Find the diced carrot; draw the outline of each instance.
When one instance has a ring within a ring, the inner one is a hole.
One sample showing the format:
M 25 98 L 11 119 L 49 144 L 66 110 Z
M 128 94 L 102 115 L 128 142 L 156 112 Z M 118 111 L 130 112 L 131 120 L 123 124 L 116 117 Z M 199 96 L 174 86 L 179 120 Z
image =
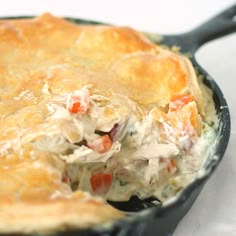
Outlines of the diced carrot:
M 70 109 L 70 112 L 73 113 L 77 113 L 82 110 L 82 108 L 80 102 L 76 102 L 74 103 L 73 103 Z
M 171 159 L 168 164 L 167 169 L 169 173 L 174 174 L 176 171 L 176 167 L 175 162 Z
M 67 104 L 67 109 L 72 113 L 77 113 L 86 114 L 89 108 L 89 94 L 88 90 L 83 89 L 83 90 L 78 91 L 71 93 L 68 99 Z
M 96 139 L 96 140 L 88 142 L 87 145 L 90 148 L 99 153 L 104 153 L 106 152 L 110 149 L 112 145 L 112 141 L 108 134 L 101 136 Z
M 160 162 L 162 163 L 166 163 L 166 166 L 168 173 L 173 174 L 175 173 L 177 169 L 176 166 L 176 165 L 173 159 L 160 158 Z
M 109 173 L 96 173 L 98 174 L 93 174 L 90 179 L 90 184 L 92 188 L 93 192 L 97 193 L 98 194 L 104 194 L 108 192 L 110 187 L 112 183 L 112 175 Z
M 169 107 L 169 111 L 172 112 L 179 110 L 187 104 L 193 101 L 194 101 L 194 97 L 192 95 L 188 94 L 181 94 L 177 95 L 174 95 L 171 99 L 171 101 Z

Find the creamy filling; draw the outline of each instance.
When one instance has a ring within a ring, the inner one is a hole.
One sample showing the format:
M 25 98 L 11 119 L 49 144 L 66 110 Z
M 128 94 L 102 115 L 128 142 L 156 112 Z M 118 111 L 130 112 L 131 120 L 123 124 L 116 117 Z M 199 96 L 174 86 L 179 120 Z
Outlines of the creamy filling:
M 180 122 L 177 128 L 178 132 L 169 124 L 164 121 L 158 123 L 153 116 L 151 111 L 137 109 L 136 104 L 127 98 L 120 95 L 115 95 L 112 100 L 107 97 L 96 94 L 89 95 L 89 87 L 85 87 L 80 90 L 55 98 L 48 103 L 48 109 L 51 114 L 47 121 L 56 127 L 50 135 L 40 135 L 31 141 L 37 149 L 55 154 L 66 163 L 66 174 L 64 181 L 70 185 L 73 190 L 79 189 L 90 192 L 96 195 L 101 195 L 110 201 L 127 201 L 133 194 L 142 199 L 154 196 L 163 201 L 175 195 L 192 180 L 203 166 L 208 156 L 208 150 L 215 137 L 215 129 L 203 122 L 203 129 L 199 137 L 196 130 L 190 124 L 186 130 Z

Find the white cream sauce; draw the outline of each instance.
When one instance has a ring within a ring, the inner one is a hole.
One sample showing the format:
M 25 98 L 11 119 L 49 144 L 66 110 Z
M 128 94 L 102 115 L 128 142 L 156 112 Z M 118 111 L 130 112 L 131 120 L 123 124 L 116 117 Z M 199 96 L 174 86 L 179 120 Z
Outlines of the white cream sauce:
M 112 176 L 112 183 L 108 191 L 103 195 L 106 199 L 116 201 L 127 201 L 132 195 L 136 195 L 143 199 L 151 196 L 155 196 L 162 201 L 165 201 L 176 195 L 179 191 L 192 181 L 203 166 L 208 156 L 208 151 L 216 136 L 215 128 L 208 125 L 210 118 L 203 125 L 202 135 L 190 141 L 192 134 L 188 135 L 176 136 L 175 129 L 163 121 L 164 129 L 159 129 L 151 113 L 146 111 L 138 110 L 135 104 L 127 98 L 120 95 L 114 95 L 114 99 L 110 100 L 106 97 L 96 94 L 92 94 L 89 99 L 89 111 L 85 114 L 73 114 L 67 110 L 69 93 L 64 95 L 54 99 L 48 103 L 48 109 L 51 115 L 48 119 L 49 124 L 53 124 L 55 126 L 51 135 L 41 133 L 37 137 L 33 137 L 32 141 L 37 149 L 43 150 L 55 154 L 67 163 L 67 171 L 73 187 L 93 193 L 91 185 L 91 176 L 95 173 L 110 173 Z M 110 132 L 115 125 L 119 125 L 114 137 L 112 145 L 109 150 L 103 153 L 98 153 L 87 146 L 85 141 L 90 142 L 101 136 L 95 131 Z M 165 143 L 159 141 L 163 131 L 168 138 Z M 83 88 L 83 92 L 87 94 L 84 90 L 88 88 Z M 215 123 L 215 117 L 211 118 Z M 142 115 L 140 119 L 140 111 Z M 181 123 L 178 128 L 181 128 Z

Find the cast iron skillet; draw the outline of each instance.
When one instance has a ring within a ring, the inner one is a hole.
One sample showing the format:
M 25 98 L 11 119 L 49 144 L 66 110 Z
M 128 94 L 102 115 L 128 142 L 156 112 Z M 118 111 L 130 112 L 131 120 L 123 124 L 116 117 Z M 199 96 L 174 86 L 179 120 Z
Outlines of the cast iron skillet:
M 103 235 L 106 236 L 113 235 L 126 236 L 153 235 L 157 236 L 172 235 L 177 225 L 191 207 L 206 182 L 220 162 L 224 154 L 229 140 L 230 132 L 230 116 L 228 107 L 225 98 L 217 84 L 211 77 L 197 62 L 195 58 L 195 52 L 205 43 L 209 41 L 231 33 L 236 32 L 236 23 L 233 18 L 236 14 L 236 4 L 235 4 L 205 23 L 187 33 L 176 35 L 163 35 L 158 43 L 164 44 L 168 46 L 176 46 L 180 47 L 181 52 L 191 54 L 191 60 L 194 66 L 204 77 L 204 82 L 213 92 L 213 97 L 218 116 L 220 123 L 218 130 L 218 139 L 214 151 L 205 166 L 205 174 L 198 178 L 183 190 L 174 201 L 168 204 L 161 205 L 156 203 L 156 199 L 150 198 L 142 201 L 134 197 L 128 202 L 123 203 L 119 202 L 109 202 L 114 206 L 119 209 L 130 213 L 125 219 L 118 221 L 111 225 L 100 226 L 82 231 L 68 231 L 59 233 L 56 235 L 65 236 L 72 236 L 76 235 L 83 236 L 99 236 Z M 97 22 L 72 18 L 65 18 L 78 24 L 104 24 Z M 9 17 L 12 18 L 25 18 L 27 17 Z

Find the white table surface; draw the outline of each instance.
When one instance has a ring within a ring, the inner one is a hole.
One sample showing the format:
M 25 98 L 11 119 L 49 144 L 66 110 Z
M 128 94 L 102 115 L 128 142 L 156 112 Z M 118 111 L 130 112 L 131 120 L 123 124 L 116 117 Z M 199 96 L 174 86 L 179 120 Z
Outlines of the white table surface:
M 231 112 L 232 130 L 229 145 L 222 162 L 206 185 L 191 209 L 178 226 L 173 236 L 232 236 L 236 236 L 236 187 L 235 183 L 236 179 L 236 87 L 236 32 L 226 37 L 216 40 L 205 45 L 197 51 L 197 58 L 200 63 L 212 76 L 220 86 L 228 102 Z M 107 0 L 94 1 L 90 0 L 52 0 L 30 1 L 23 0 L 19 1 L 11 0 L 1 1 L 0 16 L 29 15 L 36 15 L 47 11 L 60 16 L 70 16 L 91 19 L 111 23 L 118 25 L 127 25 L 141 30 L 159 33 L 180 33 L 191 29 L 215 14 L 227 7 L 236 3 L 236 0 L 171 0 L 121 0 L 117 1 Z

